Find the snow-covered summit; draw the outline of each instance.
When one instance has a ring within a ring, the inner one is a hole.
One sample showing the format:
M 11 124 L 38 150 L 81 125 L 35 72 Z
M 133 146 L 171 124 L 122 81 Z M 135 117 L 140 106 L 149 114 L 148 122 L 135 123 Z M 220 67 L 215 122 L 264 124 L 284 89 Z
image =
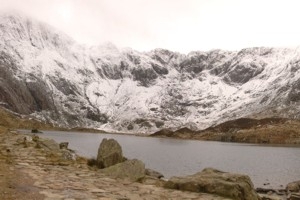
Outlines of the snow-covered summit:
M 40 49 L 46 48 L 61 49 L 67 48 L 71 45 L 74 44 L 74 40 L 69 37 L 63 33 L 55 29 L 49 25 L 32 19 L 32 18 L 19 14 L 12 14 L 7 13 L 0 15 L 0 20 L 1 28 L 0 30 L 1 42 L 6 45 L 10 45 L 17 44 L 17 42 L 26 42 L 30 43 L 34 47 Z
M 123 132 L 152 132 L 162 128 L 177 128 L 186 126 L 196 129 L 202 129 L 213 124 L 244 116 L 253 116 L 257 117 L 274 116 L 300 118 L 299 104 L 300 100 L 300 49 L 280 49 L 259 47 L 245 49 L 235 52 L 216 50 L 205 52 L 192 52 L 186 55 L 163 49 L 156 49 L 152 51 L 143 53 L 130 49 L 120 49 L 110 43 L 98 46 L 88 47 L 77 44 L 74 40 L 50 26 L 20 15 L 0 15 L 0 105 L 20 114 L 28 115 L 63 126 L 83 126 Z

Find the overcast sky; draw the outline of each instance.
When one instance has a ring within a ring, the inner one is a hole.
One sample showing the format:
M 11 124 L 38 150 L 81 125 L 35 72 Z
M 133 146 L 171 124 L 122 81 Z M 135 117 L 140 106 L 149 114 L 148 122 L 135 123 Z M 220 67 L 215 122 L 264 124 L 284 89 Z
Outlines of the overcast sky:
M 242 48 L 258 46 L 293 47 L 300 45 L 300 0 L 294 0 L 0 0 L 0 10 L 14 9 L 19 10 L 40 20 L 44 21 L 68 34 L 80 43 L 95 45 L 110 41 L 120 47 L 130 47 L 137 50 L 146 51 L 156 48 L 164 48 L 185 53 L 195 50 L 201 50 L 205 51 L 213 49 L 238 50 Z

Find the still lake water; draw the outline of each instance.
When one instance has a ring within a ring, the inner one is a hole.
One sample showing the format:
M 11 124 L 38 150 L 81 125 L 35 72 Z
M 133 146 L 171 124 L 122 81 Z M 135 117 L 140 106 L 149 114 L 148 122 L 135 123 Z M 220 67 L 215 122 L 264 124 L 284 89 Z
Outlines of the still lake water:
M 74 150 L 80 155 L 91 158 L 97 156 L 97 152 L 99 145 L 103 138 L 113 138 L 121 144 L 124 156 L 131 159 L 136 158 L 143 161 L 147 167 L 159 171 L 167 178 L 174 176 L 181 176 L 193 174 L 207 167 L 212 167 L 220 170 L 245 174 L 249 175 L 255 186 L 256 187 L 263 187 L 263 183 L 271 183 L 267 187 L 280 188 L 290 182 L 300 180 L 300 147 L 272 146 L 268 146 L 234 143 L 214 142 L 160 138 L 142 137 L 127 135 L 105 134 L 84 133 L 74 132 L 48 131 L 44 131 L 43 134 L 39 134 L 40 137 L 51 138 L 58 142 L 69 142 L 69 148 Z

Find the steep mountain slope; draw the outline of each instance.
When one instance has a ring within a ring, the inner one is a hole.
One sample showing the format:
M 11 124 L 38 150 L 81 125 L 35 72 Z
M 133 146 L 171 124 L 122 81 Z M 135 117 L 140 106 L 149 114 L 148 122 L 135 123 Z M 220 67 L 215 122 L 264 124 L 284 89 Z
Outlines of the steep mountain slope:
M 73 127 L 91 127 L 124 132 L 153 132 L 162 128 L 173 128 L 188 127 L 194 129 L 202 129 L 214 124 L 241 117 L 277 117 L 300 118 L 300 49 L 249 48 L 236 52 L 217 50 L 206 52 L 192 52 L 187 55 L 162 49 L 156 49 L 150 52 L 140 52 L 130 49 L 119 49 L 112 44 L 89 47 L 80 45 L 64 34 L 47 25 L 20 15 L 2 14 L 0 20 L 0 106 L 21 114 L 33 117 L 62 126 Z

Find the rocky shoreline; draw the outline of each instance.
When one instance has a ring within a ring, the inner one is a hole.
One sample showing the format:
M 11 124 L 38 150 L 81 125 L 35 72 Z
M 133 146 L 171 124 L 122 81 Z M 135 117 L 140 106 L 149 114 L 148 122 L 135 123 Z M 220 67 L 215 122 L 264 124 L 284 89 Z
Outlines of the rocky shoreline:
M 183 139 L 201 140 L 208 141 L 234 142 L 243 143 L 268 144 L 279 144 L 300 146 L 300 121 L 295 119 L 277 118 L 266 118 L 262 119 L 244 118 L 239 118 L 239 119 L 228 121 L 208 128 L 203 130 L 195 131 L 188 128 L 182 128 L 174 131 L 169 129 L 163 129 L 159 131 L 152 134 L 151 137 L 163 137 Z
M 77 156 L 71 151 L 64 147 L 60 148 L 58 144 L 52 140 L 41 139 L 5 130 L 0 130 L 0 157 L 3 162 L 1 162 L 0 170 L 1 182 L 0 199 L 62 199 L 66 200 L 79 199 L 201 199 L 205 200 L 238 199 L 238 198 L 227 197 L 217 192 L 211 191 L 209 195 L 205 190 L 194 191 L 189 189 L 183 189 L 178 186 L 168 189 L 164 188 L 166 181 L 156 178 L 147 176 L 137 182 L 127 178 L 112 177 L 97 167 L 92 167 L 87 165 L 87 159 Z M 289 199 L 297 199 L 290 195 L 297 195 L 298 183 L 291 186 L 296 190 L 292 193 L 286 193 L 283 191 L 263 191 L 255 190 L 258 192 L 267 194 L 260 194 L 258 198 L 265 199 L 286 199 L 288 194 Z M 194 188 L 190 186 L 186 188 Z M 171 178 L 168 182 L 173 180 Z
M 118 200 L 133 199 L 191 199 L 218 200 L 227 199 L 214 195 L 202 193 L 184 192 L 176 190 L 165 189 L 155 185 L 155 182 L 145 183 L 139 183 L 127 179 L 111 178 L 93 167 L 88 167 L 86 159 L 77 156 L 75 160 L 66 159 L 64 152 L 60 150 L 54 151 L 41 145 L 41 148 L 36 148 L 36 142 L 28 138 L 25 146 L 24 139 L 25 135 L 14 133 L 7 131 L 0 133 L 0 144 L 1 168 L 1 180 L 8 180 L 1 183 L 0 199 L 35 199 L 58 200 L 62 199 L 66 200 L 85 199 L 101 199 L 105 200 L 114 199 Z M 54 141 L 49 140 L 45 143 L 51 143 L 58 146 Z

